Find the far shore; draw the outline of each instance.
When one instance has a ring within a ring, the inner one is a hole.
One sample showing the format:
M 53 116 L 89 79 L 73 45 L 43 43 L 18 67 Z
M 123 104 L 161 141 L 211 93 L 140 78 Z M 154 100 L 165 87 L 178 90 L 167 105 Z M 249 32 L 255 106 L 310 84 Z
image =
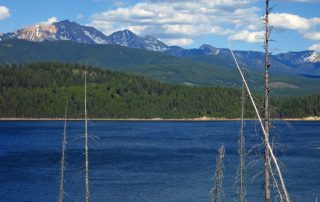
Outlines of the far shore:
M 116 118 L 118 119 L 112 118 L 88 118 L 88 120 L 99 121 L 237 121 L 241 119 L 237 118 L 233 118 L 213 117 L 207 117 L 203 116 L 205 117 L 193 118 L 183 118 L 179 119 L 173 118 L 174 119 L 156 118 L 151 118 L 147 119 L 139 118 Z M 0 118 L 0 121 L 61 121 L 65 119 L 63 118 L 26 118 L 20 117 L 22 118 Z M 289 121 L 320 121 L 320 117 L 305 117 L 303 118 L 290 118 L 274 119 L 272 120 Z M 79 118 L 69 118 L 66 120 L 73 121 L 80 121 L 85 119 Z M 256 119 L 244 119 L 247 120 L 258 120 Z

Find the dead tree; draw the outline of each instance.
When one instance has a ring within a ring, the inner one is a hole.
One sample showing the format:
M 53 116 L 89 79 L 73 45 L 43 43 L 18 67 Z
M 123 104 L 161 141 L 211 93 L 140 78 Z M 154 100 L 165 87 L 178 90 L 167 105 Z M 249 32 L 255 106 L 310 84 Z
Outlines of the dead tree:
M 286 187 L 282 173 L 277 159 L 274 154 L 273 150 L 271 146 L 268 138 L 265 137 L 267 137 L 267 133 L 266 133 L 262 118 L 261 117 L 254 99 L 252 95 L 251 91 L 243 74 L 241 69 L 233 52 L 231 48 L 230 51 L 235 62 L 236 66 L 238 69 L 241 77 L 244 84 L 249 97 L 255 112 L 260 124 L 262 130 L 263 136 L 264 134 L 265 145 L 269 151 L 271 159 L 277 172 L 280 182 L 282 190 L 284 194 L 285 198 L 286 201 L 289 202 L 291 201 Z
M 61 202 L 63 201 L 64 189 L 64 180 L 65 162 L 65 152 L 66 146 L 67 140 L 66 142 L 67 128 L 67 108 L 68 104 L 66 101 L 65 113 L 64 128 L 62 144 L 61 163 L 61 170 L 60 181 L 59 198 L 59 202 Z
M 245 94 L 245 88 L 244 83 L 242 87 L 241 107 L 241 121 L 239 137 L 239 143 L 238 141 L 239 147 L 238 151 L 239 153 L 240 159 L 238 171 L 238 192 L 239 196 L 238 201 L 240 202 L 244 202 L 245 200 L 245 178 L 244 174 L 245 162 L 245 147 L 244 128 L 244 120 Z
M 211 195 L 211 202 L 220 202 L 221 194 L 223 192 L 222 185 L 223 176 L 224 168 L 224 162 L 225 149 L 223 144 L 219 149 L 217 156 L 216 163 L 216 167 L 214 179 L 214 186 L 210 193 Z
M 87 70 L 85 67 L 85 104 L 84 102 L 85 106 L 84 118 L 85 120 L 85 181 L 86 189 L 85 196 L 86 202 L 89 202 L 90 200 L 89 183 L 89 169 L 88 152 L 88 128 L 87 111 Z
M 264 186 L 265 194 L 265 202 L 270 202 L 270 152 L 268 147 L 267 144 L 269 141 L 270 122 L 269 105 L 269 90 L 270 92 L 269 83 L 269 70 L 270 66 L 269 57 L 269 40 L 270 36 L 269 27 L 269 0 L 266 0 L 266 4 L 265 25 L 265 76 L 264 97 L 264 127 L 266 134 L 265 136 L 264 134 L 265 151 L 264 158 L 264 174 L 265 182 Z

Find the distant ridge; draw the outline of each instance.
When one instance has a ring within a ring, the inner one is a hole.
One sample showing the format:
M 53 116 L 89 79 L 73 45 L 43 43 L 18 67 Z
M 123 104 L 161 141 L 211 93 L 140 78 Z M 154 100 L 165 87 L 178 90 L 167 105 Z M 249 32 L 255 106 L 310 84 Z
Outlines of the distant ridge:
M 199 48 L 187 49 L 177 46 L 169 46 L 159 40 L 155 37 L 148 35 L 144 37 L 139 36 L 129 30 L 117 31 L 108 36 L 105 35 L 101 32 L 93 27 L 81 25 L 75 22 L 72 22 L 68 20 L 64 20 L 59 22 L 55 22 L 51 24 L 40 24 L 26 27 L 10 33 L 0 34 L 0 41 L 11 39 L 22 39 L 35 42 L 54 41 L 58 41 L 62 40 L 88 44 L 115 44 L 127 47 L 152 51 L 161 52 L 178 57 L 187 57 L 195 61 L 223 66 L 229 66 L 233 65 L 231 55 L 229 50 L 225 48 L 217 48 L 207 44 L 202 44 Z M 271 56 L 272 71 L 277 72 L 282 72 L 298 74 L 320 75 L 320 54 L 316 51 L 309 50 L 305 51 L 282 53 Z M 250 69 L 260 69 L 263 67 L 264 53 L 256 51 L 234 51 L 241 65 Z

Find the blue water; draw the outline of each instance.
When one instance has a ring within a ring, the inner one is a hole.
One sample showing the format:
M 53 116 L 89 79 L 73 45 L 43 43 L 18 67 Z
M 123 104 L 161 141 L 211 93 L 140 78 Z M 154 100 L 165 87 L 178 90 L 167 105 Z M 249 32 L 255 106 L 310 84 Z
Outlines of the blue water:
M 90 189 L 92 202 L 206 202 L 210 200 L 209 192 L 212 187 L 215 165 L 216 153 L 221 143 L 226 146 L 223 201 L 234 201 L 236 197 L 236 189 L 235 182 L 238 163 L 237 146 L 237 138 L 239 127 L 239 122 L 131 122 L 95 121 L 89 123 L 90 142 L 89 149 Z M 0 122 L 0 201 L 43 202 L 57 201 L 59 184 L 61 143 L 62 139 L 63 121 L 31 121 L 17 121 L 13 122 Z M 281 162 L 289 192 L 294 201 L 315 201 L 316 197 L 320 197 L 320 122 L 275 122 L 272 131 L 277 155 Z M 68 122 L 67 160 L 65 178 L 65 201 L 84 201 L 84 187 L 83 122 Z M 259 126 L 256 122 L 251 121 L 246 123 L 246 150 L 250 152 L 247 158 L 246 176 L 247 182 L 247 201 L 263 201 L 263 175 L 259 175 L 263 165 L 259 154 L 262 150 Z

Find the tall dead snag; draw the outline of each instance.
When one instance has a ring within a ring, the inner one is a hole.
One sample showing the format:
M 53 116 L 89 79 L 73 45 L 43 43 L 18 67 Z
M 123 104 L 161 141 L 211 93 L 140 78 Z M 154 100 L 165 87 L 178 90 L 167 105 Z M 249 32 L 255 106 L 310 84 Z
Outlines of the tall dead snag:
M 59 198 L 59 202 L 61 202 L 63 201 L 64 189 L 64 180 L 65 162 L 65 156 L 66 142 L 67 144 L 66 138 L 67 132 L 66 134 L 67 128 L 67 110 L 68 102 L 66 101 L 65 113 L 64 128 L 62 144 L 61 161 L 61 170 L 60 181 Z
M 232 50 L 230 48 L 230 51 L 235 62 L 236 66 L 239 71 L 241 77 L 246 89 L 249 98 L 251 102 L 257 117 L 258 117 L 259 122 L 264 136 L 265 142 L 265 144 L 269 151 L 271 159 L 277 172 L 285 198 L 286 201 L 289 202 L 291 201 L 289 195 L 288 191 L 287 191 L 283 176 L 277 159 L 276 158 L 273 152 L 273 150 L 271 146 L 267 137 L 267 133 L 266 133 L 264 125 L 261 117 L 256 104 L 253 98 L 252 94 L 245 78 L 240 67 L 234 54 Z
M 89 202 L 90 200 L 89 183 L 89 170 L 88 153 L 88 128 L 87 111 L 87 70 L 85 67 L 85 110 L 84 114 L 85 124 L 85 181 L 86 189 L 85 196 L 86 202 Z
M 245 179 L 244 175 L 245 163 L 245 144 L 244 131 L 243 133 L 244 127 L 244 118 L 245 92 L 245 88 L 244 83 L 242 87 L 241 107 L 241 121 L 239 137 L 239 143 L 238 141 L 239 146 L 238 153 L 239 151 L 240 159 L 238 171 L 238 192 L 239 196 L 238 201 L 240 202 L 244 202 L 245 200 Z
M 264 97 L 264 114 L 265 112 L 264 121 L 264 126 L 266 134 L 264 137 L 265 150 L 264 159 L 264 174 L 265 182 L 264 186 L 265 192 L 265 202 L 270 202 L 270 151 L 269 151 L 267 143 L 269 142 L 270 121 L 269 106 L 269 71 L 270 66 L 269 59 L 269 39 L 270 35 L 269 28 L 269 0 L 266 0 L 266 4 L 265 25 L 265 76 Z
M 224 168 L 224 162 L 225 149 L 223 144 L 219 149 L 217 156 L 216 163 L 216 167 L 214 179 L 214 186 L 210 193 L 211 195 L 211 202 L 220 202 L 221 194 L 223 192 L 222 188 L 222 184 Z

